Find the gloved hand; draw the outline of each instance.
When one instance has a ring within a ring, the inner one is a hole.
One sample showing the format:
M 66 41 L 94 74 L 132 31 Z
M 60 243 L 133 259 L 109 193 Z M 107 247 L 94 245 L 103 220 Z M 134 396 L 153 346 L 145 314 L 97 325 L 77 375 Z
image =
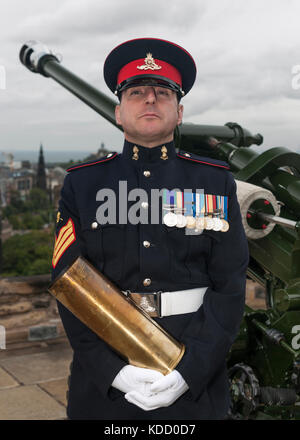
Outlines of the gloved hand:
M 135 390 L 140 392 L 144 395 L 150 394 L 150 388 L 151 384 L 160 379 L 164 377 L 162 373 L 151 369 L 142 368 L 130 365 L 127 365 L 121 369 L 113 381 L 112 386 L 116 388 L 125 393 Z
M 150 386 L 149 390 L 151 394 L 148 395 L 137 390 L 131 391 L 124 395 L 127 401 L 136 405 L 142 409 L 146 411 L 153 410 L 161 407 L 165 407 L 169 406 L 177 400 L 181 395 L 187 391 L 189 387 L 181 375 L 176 369 L 167 375 L 159 379 L 154 383 Z

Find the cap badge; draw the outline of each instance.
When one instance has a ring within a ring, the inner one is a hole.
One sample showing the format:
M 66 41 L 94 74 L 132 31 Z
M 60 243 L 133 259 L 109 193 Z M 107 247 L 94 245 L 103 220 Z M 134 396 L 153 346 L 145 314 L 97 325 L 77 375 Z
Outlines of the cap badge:
M 145 58 L 144 61 L 145 64 L 140 66 L 137 66 L 137 69 L 142 70 L 160 70 L 161 68 L 161 66 L 157 65 L 154 60 L 151 53 L 148 53 Z

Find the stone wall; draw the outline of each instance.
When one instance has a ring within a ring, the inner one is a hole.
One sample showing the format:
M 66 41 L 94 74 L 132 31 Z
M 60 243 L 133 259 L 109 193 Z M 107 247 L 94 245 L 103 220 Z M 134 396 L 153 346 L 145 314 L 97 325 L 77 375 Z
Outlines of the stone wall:
M 65 335 L 58 312 L 55 298 L 47 291 L 50 281 L 50 274 L 44 275 L 22 277 L 0 278 L 0 325 L 5 328 L 6 336 L 6 348 L 10 348 L 16 344 L 27 342 L 42 341 L 64 337 Z

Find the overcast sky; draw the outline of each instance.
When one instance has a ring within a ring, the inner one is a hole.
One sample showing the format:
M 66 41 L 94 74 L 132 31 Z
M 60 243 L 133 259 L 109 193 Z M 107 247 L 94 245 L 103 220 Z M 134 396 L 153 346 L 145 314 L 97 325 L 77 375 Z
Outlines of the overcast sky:
M 117 45 L 129 39 L 144 37 L 157 37 L 176 42 L 190 52 L 196 61 L 198 73 L 194 88 L 182 102 L 185 107 L 184 122 L 222 125 L 229 121 L 235 121 L 255 133 L 260 132 L 264 137 L 263 149 L 281 145 L 300 152 L 300 82 L 292 72 L 300 63 L 300 0 L 190 0 L 104 0 L 0 0 L 0 73 L 6 72 L 6 89 L 0 89 L 0 152 L 12 149 L 36 150 L 42 140 L 45 150 L 77 150 L 96 151 L 102 141 L 110 149 L 120 151 L 123 142 L 121 132 L 51 79 L 32 73 L 21 65 L 18 56 L 20 48 L 26 41 L 35 39 L 43 42 L 55 53 L 61 53 L 63 65 L 108 95 L 113 96 L 105 84 L 102 75 L 103 63 L 107 54 Z

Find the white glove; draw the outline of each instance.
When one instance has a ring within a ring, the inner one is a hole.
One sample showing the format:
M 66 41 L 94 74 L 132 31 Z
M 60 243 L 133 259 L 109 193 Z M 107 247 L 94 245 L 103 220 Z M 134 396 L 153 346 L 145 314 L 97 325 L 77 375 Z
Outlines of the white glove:
M 150 388 L 151 384 L 160 379 L 164 377 L 163 374 L 155 370 L 142 368 L 130 365 L 127 365 L 121 369 L 113 381 L 112 386 L 116 388 L 125 393 L 135 390 L 140 392 L 144 395 L 150 394 Z
M 125 396 L 127 401 L 136 405 L 142 409 L 146 411 L 153 410 L 161 407 L 165 407 L 169 406 L 175 402 L 181 395 L 187 391 L 189 387 L 181 375 L 176 369 L 167 375 L 159 379 L 154 383 L 150 387 L 150 394 L 146 394 L 136 390 L 128 392 Z

